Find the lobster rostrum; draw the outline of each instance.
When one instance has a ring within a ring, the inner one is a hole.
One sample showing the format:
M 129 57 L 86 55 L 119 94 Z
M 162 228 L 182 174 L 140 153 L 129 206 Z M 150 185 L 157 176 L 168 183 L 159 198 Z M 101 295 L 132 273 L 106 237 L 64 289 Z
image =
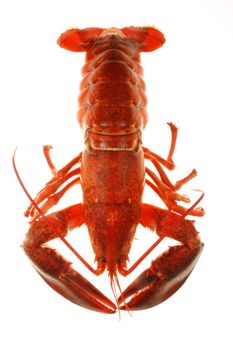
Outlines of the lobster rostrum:
M 73 52 L 86 52 L 86 61 L 82 71 L 83 78 L 80 85 L 78 120 L 84 135 L 84 150 L 61 169 L 57 171 L 50 157 L 50 146 L 44 146 L 44 155 L 54 176 L 33 200 L 25 188 L 14 164 L 16 174 L 31 202 L 25 214 L 31 219 L 30 228 L 23 243 L 23 249 L 37 271 L 50 286 L 64 297 L 72 302 L 89 309 L 105 313 L 113 313 L 117 310 L 137 310 L 149 308 L 163 302 L 180 288 L 193 269 L 204 247 L 194 226 L 194 221 L 185 218 L 189 215 L 194 216 L 204 216 L 204 210 L 197 206 L 204 194 L 189 208 L 182 206 L 179 202 L 189 203 L 188 197 L 177 192 L 181 187 L 196 175 L 195 169 L 184 178 L 172 184 L 163 168 L 174 169 L 173 155 L 176 143 L 177 129 L 172 123 L 168 123 L 171 133 L 171 142 L 169 151 L 166 159 L 142 146 L 142 132 L 147 123 L 145 87 L 142 68 L 140 64 L 140 53 L 156 50 L 165 43 L 164 34 L 152 27 L 126 27 L 122 29 L 111 28 L 107 29 L 97 28 L 75 29 L 68 30 L 59 37 L 58 44 L 63 48 Z M 96 275 L 100 275 L 107 269 L 115 299 L 115 304 L 83 276 L 58 252 L 45 244 L 55 238 L 60 238 L 64 243 L 85 266 Z M 69 231 L 84 224 L 87 226 L 95 258 L 96 267 L 90 266 L 65 238 Z M 150 266 L 133 281 L 125 290 L 121 291 L 118 275 L 128 276 L 141 262 L 166 236 L 174 240 L 178 243 L 169 248 L 151 262 Z M 128 267 L 128 258 L 138 224 L 157 233 L 157 240 L 132 266 Z M 52 213 L 47 213 L 63 196 L 75 184 L 80 184 L 83 192 L 83 202 Z M 142 202 L 144 186 L 148 186 L 163 202 L 166 209 Z M 145 159 L 150 162 L 155 172 L 145 166 Z

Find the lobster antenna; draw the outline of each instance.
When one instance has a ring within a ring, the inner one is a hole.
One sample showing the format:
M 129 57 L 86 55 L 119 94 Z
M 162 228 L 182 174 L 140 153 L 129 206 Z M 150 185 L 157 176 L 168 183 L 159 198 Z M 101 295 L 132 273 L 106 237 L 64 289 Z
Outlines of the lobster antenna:
M 14 153 L 13 154 L 12 162 L 13 164 L 13 168 L 17 178 L 24 192 L 28 198 L 29 200 L 33 205 L 41 216 L 45 217 L 44 215 L 31 196 L 25 186 L 20 176 L 15 163 L 15 159 L 17 148 L 16 146 Z

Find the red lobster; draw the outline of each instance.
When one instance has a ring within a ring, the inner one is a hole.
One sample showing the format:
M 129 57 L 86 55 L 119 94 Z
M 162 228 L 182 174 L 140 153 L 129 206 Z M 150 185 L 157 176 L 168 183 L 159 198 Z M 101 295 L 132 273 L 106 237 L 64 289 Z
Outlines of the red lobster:
M 189 202 L 187 196 L 177 193 L 180 187 L 196 175 L 195 169 L 183 179 L 172 184 L 162 167 L 172 170 L 174 166 L 172 158 L 176 142 L 177 128 L 172 123 L 168 123 L 171 133 L 171 143 L 167 160 L 142 146 L 142 132 L 147 122 L 145 85 L 142 79 L 143 71 L 140 65 L 140 52 L 146 52 L 158 49 L 165 41 L 163 34 L 153 27 L 126 27 L 120 30 L 115 28 L 106 29 L 98 28 L 74 29 L 68 30 L 59 37 L 58 43 L 61 47 L 74 52 L 86 52 L 86 62 L 82 70 L 83 77 L 80 88 L 78 120 L 84 134 L 85 149 L 58 172 L 55 168 L 49 154 L 50 146 L 44 146 L 44 154 L 54 176 L 38 194 L 33 201 L 21 181 L 13 160 L 16 175 L 32 203 L 25 214 L 31 218 L 30 228 L 23 243 L 23 249 L 40 275 L 53 289 L 72 302 L 89 309 L 105 313 L 113 313 L 117 310 L 137 310 L 152 307 L 164 301 L 179 289 L 194 268 L 203 248 L 193 221 L 186 219 L 186 215 L 199 216 L 204 215 L 204 210 L 197 206 L 204 194 L 188 209 L 177 203 L 178 201 Z M 71 263 L 56 251 L 45 244 L 55 238 L 60 238 L 92 273 L 99 276 L 107 269 L 116 301 L 116 305 L 77 271 L 72 267 Z M 122 292 L 118 278 L 118 272 L 123 276 L 129 275 L 141 262 L 166 236 L 178 242 L 151 262 L 151 266 L 142 273 Z M 65 239 L 69 230 L 79 227 L 84 224 L 87 226 L 91 243 L 95 256 L 96 268 L 89 265 L 86 261 Z M 131 267 L 127 266 L 128 257 L 138 224 L 157 232 L 158 239 Z M 46 215 L 49 211 L 74 184 L 81 184 L 83 192 L 83 202 Z M 163 209 L 149 204 L 142 203 L 142 197 L 145 184 L 149 186 L 163 201 L 167 209 Z M 143 164 L 145 159 L 152 163 L 157 173 L 153 172 Z M 120 292 L 117 298 L 116 287 Z

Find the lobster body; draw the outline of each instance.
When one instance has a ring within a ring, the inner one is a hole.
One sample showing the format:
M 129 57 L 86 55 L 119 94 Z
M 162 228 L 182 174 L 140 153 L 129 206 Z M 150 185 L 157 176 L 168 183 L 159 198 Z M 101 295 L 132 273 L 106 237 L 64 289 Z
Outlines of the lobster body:
M 44 146 L 44 154 L 54 176 L 38 194 L 33 201 L 25 188 L 14 164 L 16 174 L 31 203 L 25 214 L 31 218 L 31 225 L 23 243 L 23 249 L 40 275 L 53 289 L 72 302 L 92 310 L 113 314 L 116 310 L 143 309 L 159 304 L 176 292 L 185 281 L 194 267 L 201 253 L 203 246 L 194 225 L 194 221 L 186 219 L 187 215 L 198 216 L 204 215 L 204 209 L 196 207 L 203 195 L 188 209 L 177 202 L 189 202 L 187 196 L 177 193 L 179 189 L 196 175 L 195 169 L 187 176 L 172 185 L 164 169 L 174 170 L 173 155 L 176 143 L 177 129 L 172 123 L 168 123 L 171 131 L 171 143 L 168 155 L 165 159 L 142 146 L 142 132 L 147 122 L 145 87 L 142 77 L 143 70 L 140 64 L 140 53 L 154 50 L 160 47 L 165 41 L 163 33 L 151 27 L 137 28 L 127 27 L 120 30 L 115 28 L 105 29 L 98 28 L 70 29 L 59 37 L 58 43 L 61 47 L 74 52 L 86 52 L 86 62 L 82 70 L 83 78 L 80 85 L 78 120 L 84 135 L 84 150 L 60 170 L 56 170 L 49 153 L 51 146 Z M 84 277 L 59 253 L 44 244 L 55 238 L 59 238 L 90 271 L 97 275 L 108 271 L 116 305 Z M 93 268 L 68 242 L 65 238 L 69 231 L 84 224 L 87 226 L 97 266 Z M 150 267 L 141 274 L 122 292 L 118 278 L 118 272 L 125 277 L 133 271 L 141 262 L 167 236 L 178 243 L 153 260 Z M 131 246 L 138 224 L 155 231 L 158 237 L 154 244 L 129 268 L 127 264 Z M 46 215 L 72 186 L 81 183 L 83 194 L 83 202 Z M 161 208 L 142 202 L 143 189 L 147 184 L 165 204 L 166 209 Z M 145 159 L 155 168 L 156 174 L 145 165 Z M 117 297 L 117 288 L 120 293 Z
M 145 174 L 144 165 L 144 157 L 142 149 L 141 131 L 147 122 L 145 89 L 145 85 L 142 79 L 142 69 L 139 63 L 139 48 L 136 42 L 128 45 L 126 38 L 113 34 L 104 36 L 96 40 L 86 55 L 86 63 L 82 71 L 84 77 L 80 85 L 80 90 L 78 120 L 84 132 L 85 138 L 85 147 L 82 158 L 81 167 L 81 179 L 83 194 L 84 220 L 88 228 L 93 248 L 96 255 L 96 260 L 100 265 L 104 263 L 112 275 L 118 265 L 126 262 L 131 245 L 140 216 Z

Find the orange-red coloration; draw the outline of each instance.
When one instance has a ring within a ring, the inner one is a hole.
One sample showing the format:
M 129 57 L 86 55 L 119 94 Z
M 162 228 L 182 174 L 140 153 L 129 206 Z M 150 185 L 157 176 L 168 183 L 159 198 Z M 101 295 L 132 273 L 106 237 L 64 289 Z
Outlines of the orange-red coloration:
M 142 146 L 142 132 L 147 122 L 145 87 L 142 77 L 143 70 L 140 64 L 140 53 L 154 50 L 162 46 L 165 40 L 161 32 L 151 27 L 138 28 L 128 27 L 120 30 L 115 28 L 105 29 L 98 28 L 74 29 L 69 30 L 60 36 L 58 43 L 61 47 L 71 51 L 86 53 L 86 62 L 82 70 L 83 78 L 80 85 L 78 120 L 83 131 L 85 146 L 83 151 L 63 168 L 57 172 L 50 158 L 50 146 L 44 146 L 44 155 L 55 177 L 40 191 L 27 210 L 26 215 L 32 218 L 31 225 L 23 244 L 23 248 L 38 272 L 51 287 L 70 301 L 92 310 L 113 314 L 118 309 L 134 310 L 147 308 L 161 303 L 173 294 L 186 280 L 196 263 L 203 247 L 193 222 L 186 219 L 186 215 L 203 216 L 204 210 L 196 206 L 203 196 L 189 209 L 179 205 L 178 201 L 189 203 L 189 198 L 177 192 L 184 184 L 196 175 L 195 169 L 186 177 L 172 184 L 165 172 L 163 166 L 172 171 L 174 164 L 172 158 L 176 141 L 177 129 L 172 123 L 168 123 L 171 131 L 171 146 L 166 160 Z M 116 301 L 117 306 L 74 269 L 68 261 L 56 251 L 43 244 L 54 238 L 60 238 L 86 266 L 89 270 L 98 275 L 107 269 Z M 136 279 L 125 291 L 121 292 L 117 273 L 127 277 L 139 264 L 166 236 L 178 241 L 178 245 L 172 247 L 151 262 L 151 266 Z M 87 225 L 97 267 L 93 268 L 70 246 L 65 237 L 70 230 L 83 224 Z M 135 232 L 139 223 L 156 232 L 159 238 L 138 260 L 134 265 L 128 268 L 127 263 Z M 76 184 L 81 184 L 83 195 L 83 202 L 53 213 L 46 216 L 47 211 L 55 205 L 69 188 Z M 167 209 L 160 208 L 141 202 L 145 184 L 149 186 L 163 201 Z M 153 164 L 156 174 L 145 166 L 145 158 Z M 120 297 L 116 298 L 116 287 L 120 292 Z

